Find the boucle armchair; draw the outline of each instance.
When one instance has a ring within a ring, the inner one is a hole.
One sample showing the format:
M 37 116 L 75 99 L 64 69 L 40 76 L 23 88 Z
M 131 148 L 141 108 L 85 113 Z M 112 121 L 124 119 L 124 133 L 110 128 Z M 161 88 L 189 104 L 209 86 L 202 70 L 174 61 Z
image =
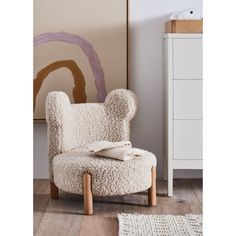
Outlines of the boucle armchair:
M 124 195 L 143 191 L 148 189 L 148 201 L 151 206 L 156 205 L 156 157 L 152 153 L 145 151 L 145 155 L 126 161 L 119 161 L 112 159 L 101 157 L 96 157 L 83 147 L 90 142 L 105 140 L 112 141 L 123 141 L 130 140 L 130 120 L 134 117 L 137 107 L 136 97 L 131 91 L 123 89 L 117 89 L 109 93 L 106 98 L 104 103 L 95 103 L 71 104 L 67 95 L 63 92 L 50 92 L 47 97 L 46 102 L 46 118 L 48 130 L 49 164 L 50 180 L 51 198 L 58 198 L 58 189 L 68 192 L 80 194 L 84 194 L 84 212 L 89 215 L 93 213 L 93 196 L 101 196 Z

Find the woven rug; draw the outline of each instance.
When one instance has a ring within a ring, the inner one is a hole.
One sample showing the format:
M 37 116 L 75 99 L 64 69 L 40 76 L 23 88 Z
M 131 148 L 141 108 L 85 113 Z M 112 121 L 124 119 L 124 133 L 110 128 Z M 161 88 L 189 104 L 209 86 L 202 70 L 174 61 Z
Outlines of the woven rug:
M 172 215 L 153 215 L 131 214 L 125 214 L 121 213 L 123 214 L 118 214 L 119 226 L 119 236 L 203 236 L 202 229 L 202 215 L 197 215 L 191 214 L 183 216 L 177 215 L 176 216 Z

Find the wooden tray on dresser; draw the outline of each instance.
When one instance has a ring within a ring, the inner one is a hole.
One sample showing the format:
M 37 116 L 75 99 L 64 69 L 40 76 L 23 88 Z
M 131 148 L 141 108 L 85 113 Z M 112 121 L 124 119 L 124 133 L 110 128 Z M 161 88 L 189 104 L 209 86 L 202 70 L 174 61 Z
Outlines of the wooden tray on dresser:
M 166 22 L 166 33 L 203 33 L 203 20 L 171 20 Z

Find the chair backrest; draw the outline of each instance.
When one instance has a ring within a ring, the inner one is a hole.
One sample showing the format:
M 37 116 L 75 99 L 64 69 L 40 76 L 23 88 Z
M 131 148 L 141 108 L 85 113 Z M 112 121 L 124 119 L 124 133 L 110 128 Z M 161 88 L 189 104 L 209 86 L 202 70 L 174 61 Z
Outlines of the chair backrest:
M 129 127 L 130 121 L 135 115 L 137 108 L 137 103 L 136 96 L 131 91 L 123 89 L 117 89 L 110 92 L 107 96 L 104 103 L 95 103 L 71 104 L 67 95 L 63 92 L 50 92 L 47 97 L 46 102 L 46 119 L 48 126 L 48 135 L 49 159 L 51 159 L 58 154 L 86 144 L 95 141 L 107 140 L 110 141 L 115 141 L 130 140 L 130 129 Z

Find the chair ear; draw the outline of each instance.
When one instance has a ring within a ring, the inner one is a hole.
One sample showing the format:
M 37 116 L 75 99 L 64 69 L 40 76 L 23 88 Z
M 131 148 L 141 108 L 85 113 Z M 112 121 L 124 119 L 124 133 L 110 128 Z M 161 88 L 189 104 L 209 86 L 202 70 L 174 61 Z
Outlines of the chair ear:
M 46 120 L 49 121 L 49 119 L 59 122 L 61 122 L 62 116 L 67 115 L 68 111 L 68 108 L 70 108 L 70 101 L 68 96 L 66 93 L 59 91 L 51 91 L 53 92 L 49 92 L 46 99 Z
M 137 108 L 137 99 L 134 93 L 129 90 L 123 89 L 118 89 L 111 91 L 107 96 L 104 103 L 106 111 L 108 114 L 113 116 L 117 118 L 131 120 L 134 116 L 136 112 Z

